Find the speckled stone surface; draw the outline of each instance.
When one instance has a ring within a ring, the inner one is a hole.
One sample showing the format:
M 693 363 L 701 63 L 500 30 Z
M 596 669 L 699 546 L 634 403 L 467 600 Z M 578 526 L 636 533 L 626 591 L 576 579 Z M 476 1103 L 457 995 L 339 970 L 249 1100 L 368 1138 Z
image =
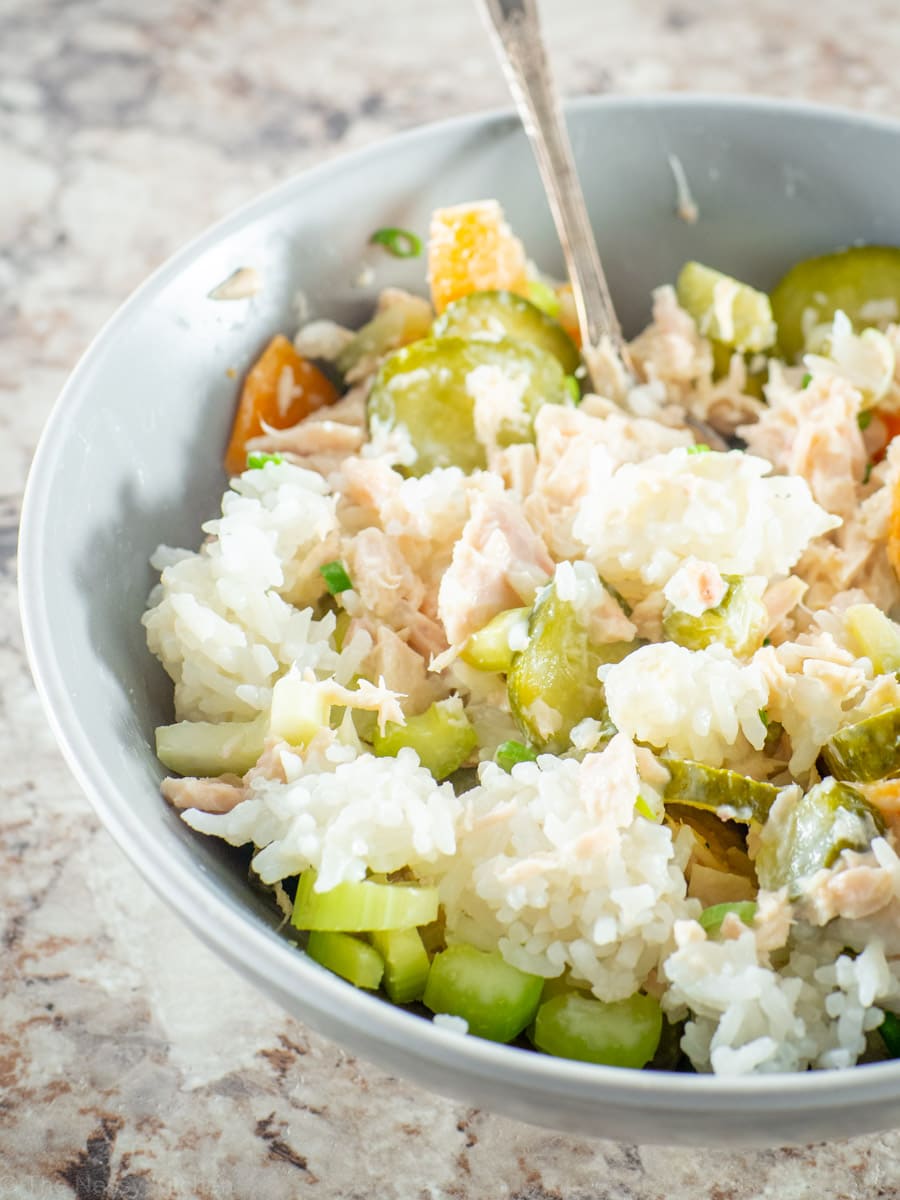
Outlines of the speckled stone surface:
M 57 753 L 30 682 L 16 616 L 14 556 L 19 497 L 36 438 L 65 376 L 97 328 L 150 269 L 201 228 L 259 190 L 317 161 L 428 119 L 505 103 L 505 91 L 470 4 L 312 0 L 0 0 L 0 706 L 0 934 L 0 1200 L 264 1200 L 307 1195 L 325 1200 L 486 1200 L 658 1200 L 900 1196 L 900 1134 L 760 1153 L 696 1152 L 567 1139 L 454 1105 L 355 1060 L 283 1015 L 209 955 L 144 886 L 96 821 Z M 565 91 L 738 90 L 807 97 L 889 114 L 900 114 L 900 24 L 894 3 L 818 1 L 545 0 L 547 34 Z

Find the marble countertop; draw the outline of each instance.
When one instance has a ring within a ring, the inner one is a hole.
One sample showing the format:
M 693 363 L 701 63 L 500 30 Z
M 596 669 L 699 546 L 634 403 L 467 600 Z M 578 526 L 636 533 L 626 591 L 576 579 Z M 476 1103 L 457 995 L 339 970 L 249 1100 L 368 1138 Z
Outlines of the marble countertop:
M 264 1200 L 309 1194 L 322 1200 L 484 1200 L 662 1200 L 900 1196 L 900 1135 L 893 1133 L 836 1144 L 750 1153 L 698 1152 L 569 1139 L 446 1102 L 351 1058 L 269 1004 L 203 949 L 141 882 L 96 820 L 60 759 L 29 679 L 16 613 L 14 557 L 20 492 L 41 426 L 70 368 L 102 322 L 153 267 L 209 222 L 291 172 L 419 122 L 507 102 L 504 88 L 470 4 L 304 0 L 154 0 L 0 0 L 0 643 L 0 934 L 0 1200 Z M 893 0 L 862 0 L 849 20 L 844 0 L 717 0 L 545 0 L 545 22 L 555 63 L 567 92 L 684 89 L 746 91 L 805 97 L 887 114 L 900 114 L 900 25 Z

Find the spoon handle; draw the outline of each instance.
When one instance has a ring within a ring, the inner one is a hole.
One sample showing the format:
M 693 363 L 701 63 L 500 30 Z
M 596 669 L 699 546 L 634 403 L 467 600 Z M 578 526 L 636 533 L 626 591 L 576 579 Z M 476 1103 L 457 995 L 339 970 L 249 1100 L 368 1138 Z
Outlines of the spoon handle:
M 530 141 L 559 236 L 572 289 L 584 347 L 598 347 L 605 337 L 622 363 L 628 364 L 627 351 L 602 267 L 568 137 L 544 47 L 535 0 L 477 0 L 491 32 L 509 86 Z

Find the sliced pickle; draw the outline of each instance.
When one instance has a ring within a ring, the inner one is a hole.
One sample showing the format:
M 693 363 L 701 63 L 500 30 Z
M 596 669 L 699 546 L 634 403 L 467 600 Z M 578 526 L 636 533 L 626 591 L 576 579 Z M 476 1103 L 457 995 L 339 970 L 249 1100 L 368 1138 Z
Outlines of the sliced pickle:
M 900 771 L 900 707 L 895 707 L 839 730 L 823 748 L 822 755 L 835 778 L 848 781 L 872 782 L 893 776 Z
M 572 602 L 559 600 L 555 585 L 550 583 L 534 606 L 529 624 L 529 642 L 525 649 L 515 655 L 507 677 L 508 698 L 514 719 L 532 744 L 539 749 L 559 753 L 569 745 L 569 735 L 576 724 L 587 717 L 608 721 L 604 689 L 596 674 L 600 665 L 618 662 L 639 646 L 640 642 L 617 642 L 600 645 L 593 644 Z
M 727 575 L 722 578 L 727 584 L 727 590 L 720 604 L 704 612 L 699 616 L 694 616 L 668 606 L 663 619 L 663 629 L 667 638 L 691 650 L 700 650 L 718 642 L 738 656 L 750 656 L 762 643 L 769 615 L 762 600 L 762 588 L 755 588 L 741 576 Z
M 770 892 L 786 886 L 791 899 L 801 896 L 805 882 L 819 870 L 833 866 L 843 850 L 865 850 L 874 838 L 884 832 L 884 822 L 880 813 L 855 789 L 832 778 L 826 778 L 799 798 L 795 804 L 775 813 L 765 824 L 761 833 L 755 866 L 760 886 Z
M 779 790 L 772 784 L 759 781 L 727 769 L 710 767 L 702 763 L 687 760 L 665 759 L 664 764 L 671 774 L 663 794 L 664 802 L 678 804 L 714 812 L 720 817 L 743 822 L 764 821 Z
M 746 354 L 741 355 L 745 363 L 746 377 L 743 392 L 760 400 L 764 399 L 764 386 L 768 378 L 768 359 L 764 359 L 761 368 L 758 364 L 759 354 Z M 713 362 L 713 379 L 718 380 L 726 378 L 730 371 L 732 356 L 738 352 L 715 339 L 711 339 Z
M 873 604 L 860 604 L 849 607 L 844 614 L 845 626 L 855 649 L 858 654 L 869 658 L 876 674 L 900 671 L 900 626 Z
M 878 318 L 892 302 L 895 306 L 893 320 L 900 314 L 900 247 L 864 246 L 850 248 L 796 263 L 771 292 L 772 307 L 777 324 L 780 349 L 788 359 L 796 359 L 806 348 L 806 334 L 812 327 L 831 323 L 837 310 L 843 311 L 857 329 L 878 324 Z
M 455 336 L 471 339 L 496 341 L 509 338 L 538 347 L 557 358 L 566 374 L 573 374 L 581 362 L 580 352 L 571 338 L 557 321 L 528 299 L 508 291 L 482 291 L 468 294 L 451 303 L 434 323 L 433 334 L 438 337 Z
M 700 333 L 733 350 L 750 353 L 759 353 L 773 346 L 777 337 L 769 296 L 721 272 L 697 262 L 687 262 L 678 276 L 676 287 L 679 304 L 694 318 Z
M 477 735 L 464 710 L 461 700 L 455 697 L 432 704 L 424 713 L 409 717 L 404 725 L 388 721 L 383 732 L 376 729 L 373 734 L 373 752 L 378 757 L 396 756 L 402 748 L 410 747 L 416 751 L 422 765 L 426 767 L 436 779 L 443 780 L 458 770 L 478 746 Z
M 526 607 L 504 610 L 467 639 L 460 652 L 460 656 L 464 662 L 480 670 L 504 673 L 509 670 L 515 652 L 510 647 L 510 635 L 517 626 L 525 628 L 530 610 Z
M 496 368 L 516 386 L 521 388 L 521 419 L 506 419 L 500 426 L 498 440 L 502 445 L 534 441 L 533 418 L 543 403 L 565 403 L 571 400 L 563 368 L 553 356 L 537 347 L 507 340 L 495 342 L 448 338 L 425 338 L 390 355 L 379 370 L 367 400 L 370 429 L 376 424 L 384 428 L 407 433 L 417 458 L 403 468 L 410 474 L 420 476 L 437 467 L 458 466 L 466 472 L 486 467 L 485 447 L 476 438 L 473 395 L 467 384 L 471 373 L 481 367 Z

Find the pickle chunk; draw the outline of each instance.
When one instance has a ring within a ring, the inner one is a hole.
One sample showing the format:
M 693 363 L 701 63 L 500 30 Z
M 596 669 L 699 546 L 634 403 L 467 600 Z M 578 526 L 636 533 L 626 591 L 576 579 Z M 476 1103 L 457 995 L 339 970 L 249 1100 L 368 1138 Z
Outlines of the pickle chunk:
M 837 779 L 863 782 L 872 782 L 893 776 L 900 771 L 900 707 L 895 707 L 839 730 L 823 749 L 823 756 L 831 772 Z
M 828 777 L 794 802 L 786 795 L 762 829 L 755 866 L 760 886 L 768 891 L 786 887 L 792 900 L 800 896 L 805 882 L 819 870 L 833 866 L 843 850 L 865 850 L 874 838 L 884 832 L 884 823 L 880 813 L 854 788 Z
M 537 346 L 556 357 L 566 373 L 572 375 L 580 363 L 580 354 L 572 339 L 558 322 L 527 299 L 508 291 L 483 291 L 469 294 L 451 303 L 434 324 L 434 336 L 457 336 L 471 339 L 496 341 L 507 338 Z
M 555 584 L 550 583 L 533 609 L 529 625 L 529 641 L 525 649 L 514 656 L 507 680 L 509 702 L 514 719 L 532 744 L 540 749 L 558 753 L 568 746 L 571 729 L 584 718 L 608 719 L 604 689 L 596 674 L 602 664 L 619 662 L 641 643 L 635 642 L 617 642 L 598 645 L 593 643 L 573 604 L 558 597 Z
M 676 286 L 679 304 L 693 317 L 701 333 L 731 350 L 749 353 L 759 353 L 772 347 L 777 337 L 769 296 L 720 272 L 697 262 L 687 262 L 681 270 Z
M 876 674 L 900 671 L 900 626 L 873 604 L 860 604 L 849 607 L 845 614 L 845 625 L 857 653 L 869 658 Z
M 762 601 L 762 587 L 755 587 L 741 576 L 726 575 L 722 578 L 729 586 L 720 604 L 703 612 L 700 616 L 693 616 L 669 605 L 663 619 L 663 631 L 669 639 L 691 650 L 700 650 L 718 642 L 738 656 L 749 656 L 761 645 L 768 619 L 767 611 Z
M 425 338 L 390 355 L 381 366 L 368 397 L 367 407 L 370 430 L 377 427 L 407 435 L 416 459 L 403 467 L 409 474 L 420 476 L 437 467 L 458 466 L 466 472 L 486 467 L 485 447 L 476 434 L 475 397 L 481 392 L 495 391 L 504 411 L 497 424 L 496 439 L 500 445 L 534 441 L 533 418 L 543 403 L 565 403 L 570 400 L 565 373 L 558 360 L 540 348 L 513 341 L 476 341 L 455 337 Z
M 671 759 L 663 761 L 671 776 L 663 794 L 664 801 L 715 812 L 719 816 L 743 822 L 764 821 L 779 791 L 774 785 L 756 780 L 727 769 L 711 767 L 698 762 Z
M 807 333 L 816 326 L 831 323 L 837 310 L 843 311 L 857 329 L 896 319 L 900 314 L 900 247 L 864 246 L 851 248 L 800 262 L 791 268 L 771 293 L 772 308 L 777 322 L 779 346 L 789 360 L 798 356 L 806 349 Z
M 377 757 L 396 756 L 402 747 L 410 747 L 416 751 L 422 764 L 440 781 L 461 767 L 477 747 L 477 735 L 466 715 L 460 698 L 452 698 L 434 703 L 422 714 L 408 718 L 404 726 L 388 721 L 383 732 L 376 730 L 373 734 L 373 750 Z

